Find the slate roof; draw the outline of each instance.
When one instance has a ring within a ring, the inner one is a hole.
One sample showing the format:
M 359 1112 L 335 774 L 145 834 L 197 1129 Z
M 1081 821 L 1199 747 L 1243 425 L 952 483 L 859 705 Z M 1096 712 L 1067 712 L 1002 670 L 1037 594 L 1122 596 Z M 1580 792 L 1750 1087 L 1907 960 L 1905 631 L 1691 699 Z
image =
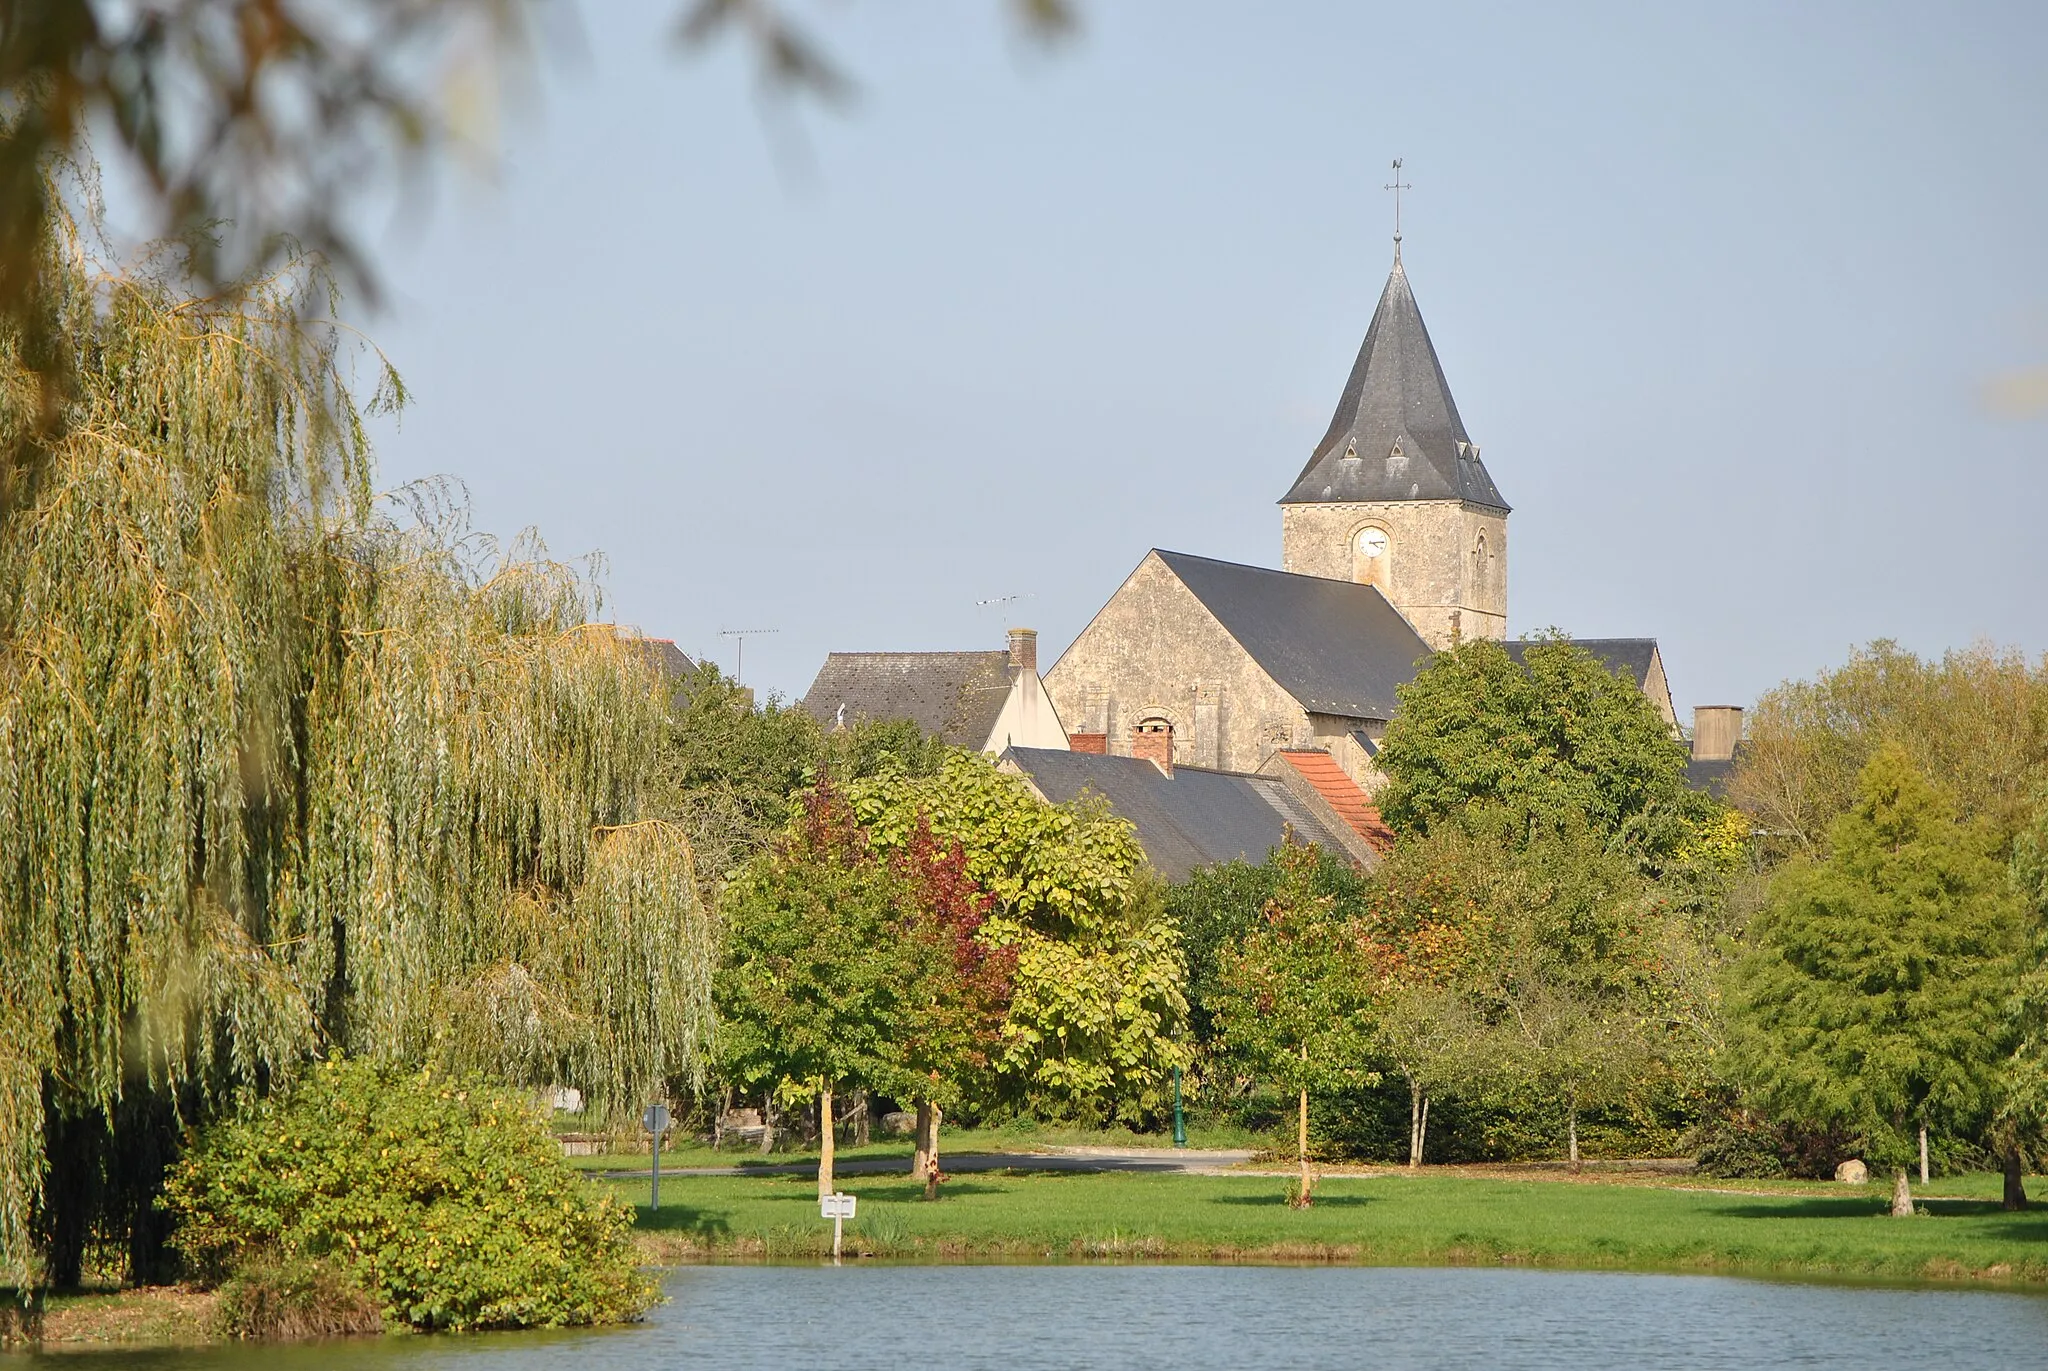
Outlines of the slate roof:
M 1705 792 L 1717 799 L 1723 798 L 1735 767 L 1735 759 L 1693 760 L 1689 759 L 1686 766 L 1686 781 L 1691 788 Z
M 860 720 L 910 720 L 926 733 L 953 745 L 977 749 L 986 743 L 1010 692 L 1009 657 L 1005 650 L 954 652 L 832 652 L 800 703 L 828 729 L 843 719 L 848 726 Z
M 1374 586 L 1246 566 L 1177 552 L 1154 551 L 1254 660 L 1307 710 L 1354 718 L 1391 719 L 1396 705 L 1395 686 L 1413 679 L 1419 661 L 1430 655 L 1426 644 Z
M 1603 662 L 1610 671 L 1625 670 L 1639 689 L 1645 688 L 1651 666 L 1657 651 L 1657 640 L 1650 638 L 1612 639 L 1574 639 L 1567 640 L 1574 646 L 1585 649 Z M 1525 663 L 1528 648 L 1547 640 L 1525 640 L 1509 640 L 1502 645 L 1517 663 Z
M 1343 855 L 1347 848 L 1290 793 L 1285 782 L 1277 778 L 1175 766 L 1170 777 L 1146 759 L 1041 749 L 1012 747 L 1002 755 L 1028 775 L 1047 800 L 1063 804 L 1088 791 L 1101 796 L 1118 815 L 1131 822 L 1153 868 L 1170 881 L 1180 881 L 1196 868 L 1240 858 L 1257 864 L 1282 842 L 1290 825 L 1297 841 L 1314 843 Z
M 650 663 L 660 669 L 669 681 L 677 681 L 694 673 L 698 665 L 679 649 L 672 639 L 643 638 L 639 640 Z
M 1281 503 L 1463 499 L 1505 511 L 1509 508 L 1471 446 L 1398 256 L 1326 434 Z

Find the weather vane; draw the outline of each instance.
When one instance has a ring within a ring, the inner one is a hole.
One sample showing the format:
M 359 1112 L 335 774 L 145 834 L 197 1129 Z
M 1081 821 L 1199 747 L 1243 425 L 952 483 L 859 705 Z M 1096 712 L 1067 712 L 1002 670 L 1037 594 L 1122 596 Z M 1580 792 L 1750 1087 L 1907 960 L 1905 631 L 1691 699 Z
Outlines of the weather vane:
M 1401 181 L 1403 159 L 1397 158 L 1392 161 L 1394 180 L 1382 188 L 1394 194 L 1394 231 L 1395 257 L 1399 258 L 1402 238 L 1401 227 L 1401 194 L 1404 190 L 1412 189 L 1412 185 Z

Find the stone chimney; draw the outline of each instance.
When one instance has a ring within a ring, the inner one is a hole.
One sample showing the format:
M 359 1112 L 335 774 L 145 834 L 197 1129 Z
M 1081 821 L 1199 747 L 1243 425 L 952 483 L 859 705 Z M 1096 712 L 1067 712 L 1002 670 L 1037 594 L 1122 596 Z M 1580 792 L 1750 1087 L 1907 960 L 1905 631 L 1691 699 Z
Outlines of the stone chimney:
M 1730 761 L 1743 733 L 1743 708 L 1738 706 L 1695 706 L 1691 758 L 1696 761 Z
M 1009 669 L 1013 673 L 1024 672 L 1037 673 L 1036 630 L 1027 628 L 1011 628 L 1008 634 Z
M 1172 775 L 1174 734 L 1171 724 L 1162 719 L 1149 718 L 1133 726 L 1130 736 L 1130 756 L 1154 762 L 1168 776 Z

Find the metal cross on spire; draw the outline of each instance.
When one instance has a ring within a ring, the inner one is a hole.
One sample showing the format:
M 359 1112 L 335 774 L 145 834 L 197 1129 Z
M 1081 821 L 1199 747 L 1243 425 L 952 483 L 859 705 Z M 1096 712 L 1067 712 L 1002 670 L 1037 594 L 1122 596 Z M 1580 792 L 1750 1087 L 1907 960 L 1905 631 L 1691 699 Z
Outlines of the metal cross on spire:
M 1392 161 L 1394 180 L 1382 188 L 1394 194 L 1394 232 L 1395 258 L 1399 260 L 1402 237 L 1400 213 L 1401 207 L 1401 194 L 1404 190 L 1412 189 L 1412 185 L 1401 181 L 1403 159 L 1397 158 Z

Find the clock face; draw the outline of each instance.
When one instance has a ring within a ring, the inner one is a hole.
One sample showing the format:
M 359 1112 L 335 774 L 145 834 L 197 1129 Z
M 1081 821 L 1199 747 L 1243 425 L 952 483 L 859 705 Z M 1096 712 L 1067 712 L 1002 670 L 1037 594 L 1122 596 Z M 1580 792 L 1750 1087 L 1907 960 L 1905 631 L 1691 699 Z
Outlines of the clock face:
M 1388 545 L 1388 536 L 1385 531 L 1375 528 L 1368 528 L 1359 533 L 1356 540 L 1359 554 L 1369 559 L 1376 559 L 1385 555 Z

